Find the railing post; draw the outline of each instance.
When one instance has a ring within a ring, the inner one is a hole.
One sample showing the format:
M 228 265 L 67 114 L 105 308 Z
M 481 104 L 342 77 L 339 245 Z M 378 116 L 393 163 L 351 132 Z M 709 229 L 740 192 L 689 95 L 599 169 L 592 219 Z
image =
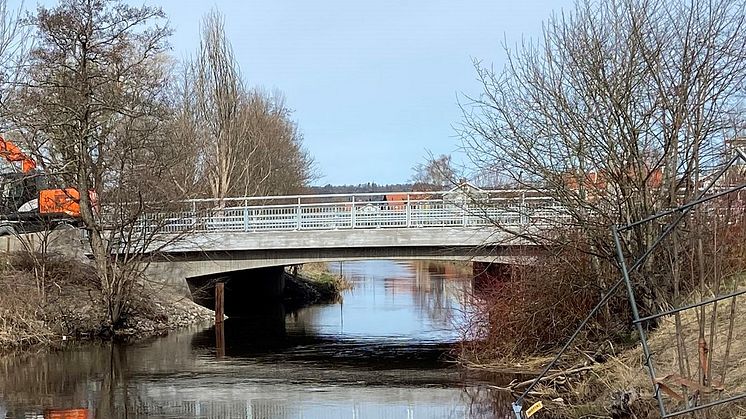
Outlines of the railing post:
M 249 211 L 247 206 L 245 206 L 243 210 L 243 216 L 244 220 L 243 221 L 244 227 L 244 231 L 247 232 L 249 231 Z
M 520 213 L 520 224 L 524 226 L 527 222 L 527 210 L 525 204 L 525 192 L 522 192 L 521 194 Z
M 355 230 L 356 222 L 356 217 L 355 202 L 355 198 L 354 194 L 351 198 L 351 228 Z
M 411 227 L 411 205 L 410 194 L 407 194 L 406 209 L 405 213 L 406 215 L 406 227 L 409 228 Z
M 192 201 L 191 209 L 192 219 L 192 228 L 197 231 L 198 217 L 196 205 L 196 201 Z
M 297 230 L 301 230 L 301 199 L 300 196 L 297 200 L 296 215 L 296 226 Z

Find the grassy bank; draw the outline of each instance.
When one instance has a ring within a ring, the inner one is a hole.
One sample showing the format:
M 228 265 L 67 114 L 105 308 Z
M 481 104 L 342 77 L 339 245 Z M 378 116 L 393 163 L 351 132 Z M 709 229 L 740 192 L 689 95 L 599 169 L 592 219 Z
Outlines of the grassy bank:
M 68 339 L 87 339 L 95 337 L 133 337 L 157 334 L 179 327 L 213 319 L 213 311 L 197 305 L 187 298 L 173 296 L 170 292 L 145 283 L 136 285 L 131 293 L 125 314 L 113 330 L 108 323 L 106 309 L 103 303 L 100 285 L 91 266 L 81 261 L 59 256 L 47 256 L 42 266 L 38 262 L 38 256 L 24 253 L 2 255 L 0 262 L 0 351 L 35 345 L 54 345 Z
M 329 269 L 327 263 L 310 263 L 301 266 L 297 271 L 290 269 L 285 275 L 285 302 L 291 307 L 296 308 L 318 303 L 328 303 L 338 301 L 341 297 L 341 293 L 350 286 L 349 282 L 343 277 L 333 274 Z
M 739 307 L 738 301 L 725 300 L 716 306 L 707 305 L 705 341 L 708 349 L 703 358 L 699 346 L 699 325 L 701 312 L 691 309 L 680 314 L 678 329 L 674 316 L 666 318 L 648 338 L 656 372 L 668 411 L 677 411 L 687 407 L 685 399 L 696 400 L 697 405 L 746 393 L 746 320 L 743 307 Z M 604 363 L 593 367 L 593 373 L 577 385 L 578 398 L 572 405 L 560 410 L 564 412 L 563 419 L 607 414 L 612 407 L 618 413 L 638 418 L 658 418 L 659 414 L 641 345 L 636 345 Z M 707 417 L 712 419 L 746 418 L 746 400 L 742 402 L 709 409 Z M 705 386 L 701 384 L 700 359 L 705 359 L 711 378 Z M 733 310 L 733 321 L 731 330 L 731 310 Z
M 665 317 L 647 336 L 667 411 L 677 411 L 689 406 L 698 405 L 746 393 L 746 315 L 741 298 L 737 300 L 730 299 L 705 306 L 705 340 L 708 350 L 703 353 L 700 349 L 700 328 L 702 312 L 698 308 L 682 312 L 677 320 L 674 316 Z M 537 417 L 562 419 L 587 418 L 660 418 L 658 405 L 653 393 L 653 387 L 645 365 L 645 358 L 640 344 L 632 344 L 625 348 L 607 342 L 593 351 L 582 351 L 576 347 L 560 361 L 560 368 L 547 374 L 549 378 L 538 385 L 529 396 L 524 407 L 541 399 L 545 407 Z M 511 370 L 534 374 L 550 361 L 552 356 L 535 356 L 521 359 L 507 359 L 489 364 L 471 363 L 468 367 L 497 371 Z M 709 409 L 706 417 L 711 419 L 746 418 L 746 400 Z M 496 386 L 517 396 L 527 387 L 530 377 L 523 381 Z M 710 378 L 706 386 L 701 384 L 700 366 L 705 358 Z

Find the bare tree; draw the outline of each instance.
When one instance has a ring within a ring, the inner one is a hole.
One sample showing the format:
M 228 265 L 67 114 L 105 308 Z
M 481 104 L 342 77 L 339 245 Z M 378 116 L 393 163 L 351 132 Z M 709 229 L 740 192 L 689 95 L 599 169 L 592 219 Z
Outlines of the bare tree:
M 485 90 L 464 104 L 463 146 L 479 167 L 499 170 L 514 183 L 552 197 L 566 208 L 570 219 L 562 228 L 581 230 L 585 250 L 595 256 L 595 263 L 614 260 L 608 226 L 638 220 L 692 196 L 701 186 L 710 166 L 718 163 L 725 128 L 745 119 L 740 107 L 746 79 L 746 41 L 744 1 L 718 0 L 703 2 L 648 0 L 624 0 L 609 2 L 580 0 L 572 13 L 553 16 L 545 26 L 543 37 L 539 42 L 525 42 L 514 50 L 506 48 L 508 59 L 505 69 L 499 72 L 476 61 L 476 69 Z M 641 275 L 640 290 L 645 308 L 652 308 L 658 296 L 670 294 L 670 281 L 652 273 L 657 261 L 655 255 L 646 266 L 648 274 Z M 629 254 L 639 254 L 650 245 L 660 226 L 652 223 L 625 234 L 624 245 Z M 568 235 L 534 234 L 536 242 L 556 244 Z
M 129 291 L 139 272 L 137 261 L 142 251 L 119 255 L 118 250 L 127 236 L 131 237 L 137 225 L 137 217 L 143 210 L 143 196 L 154 183 L 160 169 L 154 161 L 163 131 L 162 121 L 169 115 L 164 91 L 169 73 L 169 60 L 165 54 L 170 29 L 158 22 L 165 17 L 160 9 L 129 6 L 118 0 L 63 0 L 54 8 L 41 7 L 28 21 L 36 31 L 37 44 L 31 51 L 30 62 L 13 95 L 13 121 L 44 170 L 58 180 L 60 186 L 75 188 L 79 193 L 81 221 L 87 233 L 112 327 L 118 322 L 127 304 Z
M 206 174 L 212 196 L 219 199 L 229 196 L 235 172 L 241 170 L 240 157 L 250 158 L 255 150 L 255 145 L 244 143 L 245 121 L 240 116 L 245 89 L 231 46 L 225 36 L 223 17 L 217 11 L 213 11 L 203 19 L 202 34 L 198 56 L 192 64 L 193 82 L 198 120 L 198 127 L 205 149 Z
M 5 116 L 8 94 L 12 85 L 17 79 L 19 71 L 27 57 L 27 50 L 30 44 L 28 41 L 28 30 L 21 25 L 20 7 L 18 12 L 14 12 L 8 9 L 7 0 L 0 0 L 0 112 Z M 4 121 L 0 125 L 7 128 L 8 124 Z
M 167 201 L 187 197 L 199 197 L 207 191 L 204 184 L 205 174 L 204 155 L 203 150 L 206 145 L 206 140 L 198 134 L 196 102 L 194 96 L 193 82 L 190 70 L 187 66 L 182 66 L 173 76 L 168 90 L 168 100 L 169 116 L 165 123 L 163 135 L 163 141 L 159 142 L 155 155 L 158 166 L 162 171 L 158 184 L 153 185 L 151 201 Z M 178 64 L 173 66 L 179 68 Z
M 250 90 L 246 88 L 229 42 L 225 35 L 223 16 L 214 10 L 203 19 L 200 48 L 184 80 L 181 94 L 183 115 L 181 125 L 177 130 L 182 139 L 178 144 L 192 143 L 191 147 L 197 154 L 193 159 L 203 182 L 209 186 L 209 195 L 220 200 L 228 197 L 296 192 L 314 176 L 313 161 L 302 146 L 302 137 L 280 92 L 267 94 L 259 90 Z
M 243 187 L 243 195 L 279 195 L 296 193 L 316 176 L 314 161 L 302 145 L 303 137 L 296 124 L 291 118 L 291 112 L 285 103 L 285 97 L 281 92 L 275 91 L 270 94 L 257 89 L 249 92 L 247 104 L 244 110 L 247 119 L 248 135 L 246 140 L 256 144 L 256 163 L 249 165 L 239 182 Z
M 426 163 L 421 163 L 413 167 L 414 174 L 411 179 L 412 182 L 421 184 L 430 185 L 440 189 L 458 183 L 457 175 L 452 163 L 451 155 L 442 154 L 438 157 L 431 156 Z

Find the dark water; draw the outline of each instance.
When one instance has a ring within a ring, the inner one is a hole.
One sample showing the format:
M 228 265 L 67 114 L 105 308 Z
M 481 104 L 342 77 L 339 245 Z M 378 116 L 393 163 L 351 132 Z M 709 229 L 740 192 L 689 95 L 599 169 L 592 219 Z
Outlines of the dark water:
M 382 261 L 335 264 L 354 285 L 345 294 L 343 303 L 311 307 L 289 314 L 279 305 L 250 317 L 227 320 L 222 332 L 212 327 L 195 329 L 132 345 L 93 344 L 77 345 L 56 353 L 26 354 L 0 359 L 0 419 L 9 418 L 237 418 L 480 418 L 505 417 L 505 403 L 496 403 L 497 396 L 485 386 L 486 377 L 467 376 L 448 362 L 452 343 L 458 340 L 459 315 L 471 282 L 457 275 L 430 268 L 427 264 Z

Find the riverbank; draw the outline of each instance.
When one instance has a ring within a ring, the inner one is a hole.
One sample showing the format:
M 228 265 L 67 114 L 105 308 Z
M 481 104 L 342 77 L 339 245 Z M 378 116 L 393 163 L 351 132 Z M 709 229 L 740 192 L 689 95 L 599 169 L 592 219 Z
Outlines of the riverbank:
M 710 383 L 701 386 L 698 371 L 701 353 L 699 349 L 699 325 L 701 312 L 690 310 L 681 313 L 677 329 L 675 317 L 664 318 L 655 330 L 649 333 L 648 339 L 662 393 L 668 411 L 684 409 L 686 398 L 695 399 L 698 405 L 746 393 L 746 322 L 743 311 L 735 301 L 727 300 L 719 305 L 713 317 L 711 305 L 706 315 L 708 331 L 705 340 L 709 349 L 703 353 L 705 358 L 709 355 Z M 543 402 L 542 418 L 566 419 L 585 418 L 620 418 L 651 419 L 660 417 L 658 405 L 645 364 L 645 359 L 640 343 L 623 350 L 607 341 L 594 352 L 580 351 L 577 347 L 561 360 L 560 368 L 547 374 L 547 379 L 534 388 L 524 404 L 524 408 L 539 400 Z M 496 372 L 515 371 L 535 375 L 551 360 L 553 356 L 537 356 L 491 364 L 464 364 L 469 368 Z M 711 419 L 746 418 L 746 404 L 742 401 L 709 409 L 707 417 Z M 524 381 L 516 380 L 508 385 L 495 388 L 511 393 L 514 398 L 522 393 L 531 381 L 530 375 Z M 732 324 L 730 320 L 731 309 L 735 313 Z M 710 341 L 710 330 L 715 338 Z
M 213 311 L 198 305 L 187 298 L 174 296 L 169 292 L 147 283 L 139 284 L 132 289 L 126 312 L 114 328 L 110 327 L 105 306 L 101 297 L 101 289 L 93 269 L 89 264 L 70 258 L 50 256 L 41 265 L 35 255 L 24 253 L 3 255 L 0 267 L 0 352 L 37 345 L 56 346 L 67 340 L 79 340 L 99 337 L 133 339 L 166 333 L 177 328 L 209 321 L 215 317 Z
M 214 321 L 214 311 L 195 303 L 189 298 L 175 295 L 171 292 L 149 283 L 140 283 L 132 289 L 126 312 L 113 328 L 109 324 L 105 305 L 101 297 L 101 289 L 92 266 L 80 260 L 58 256 L 48 256 L 41 265 L 38 256 L 20 252 L 3 255 L 0 261 L 0 352 L 38 345 L 56 346 L 67 340 L 83 340 L 97 337 L 136 340 L 165 333 L 179 328 Z M 287 308 L 296 309 L 314 304 L 337 302 L 349 284 L 345 279 L 331 273 L 326 264 L 306 264 L 296 272 L 286 272 L 283 301 Z
M 324 263 L 309 263 L 301 266 L 296 270 L 292 269 L 285 272 L 285 286 L 283 299 L 288 308 L 295 309 L 307 306 L 312 304 L 337 302 L 341 298 L 342 292 L 350 287 L 349 282 L 342 276 L 333 274 L 328 268 L 328 264 Z

